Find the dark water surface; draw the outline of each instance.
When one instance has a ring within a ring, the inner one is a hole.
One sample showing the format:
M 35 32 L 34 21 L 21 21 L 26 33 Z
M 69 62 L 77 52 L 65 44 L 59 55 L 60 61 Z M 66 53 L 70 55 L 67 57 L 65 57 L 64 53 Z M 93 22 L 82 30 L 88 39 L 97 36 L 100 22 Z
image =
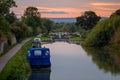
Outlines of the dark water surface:
M 66 43 L 64 42 L 56 42 L 52 44 L 46 44 L 43 46 L 50 48 L 51 56 L 51 64 L 52 64 L 51 68 L 51 72 L 41 72 L 35 73 L 33 72 L 30 77 L 29 80 L 120 80 L 120 56 L 118 55 L 113 54 L 109 54 L 109 53 L 102 50 L 92 49 L 84 49 L 79 45 Z

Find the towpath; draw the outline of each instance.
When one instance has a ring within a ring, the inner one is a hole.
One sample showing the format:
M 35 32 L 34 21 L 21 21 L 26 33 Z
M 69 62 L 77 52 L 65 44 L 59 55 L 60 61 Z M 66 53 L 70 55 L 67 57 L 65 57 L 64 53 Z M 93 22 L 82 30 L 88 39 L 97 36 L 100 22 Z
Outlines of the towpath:
M 7 53 L 1 57 L 0 58 L 0 73 L 1 73 L 3 69 L 11 57 L 15 55 L 18 50 L 28 41 L 32 38 L 29 38 L 25 40 L 18 44 L 14 47 Z

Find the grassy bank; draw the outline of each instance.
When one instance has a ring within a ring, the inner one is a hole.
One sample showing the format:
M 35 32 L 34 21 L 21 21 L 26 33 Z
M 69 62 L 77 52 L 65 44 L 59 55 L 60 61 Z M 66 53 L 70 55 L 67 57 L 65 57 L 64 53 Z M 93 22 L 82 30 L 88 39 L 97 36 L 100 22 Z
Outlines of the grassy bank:
M 33 39 L 29 41 L 14 55 L 11 59 L 10 59 L 3 70 L 0 74 L 0 80 L 25 80 L 27 76 L 28 72 L 29 74 L 31 70 L 29 65 L 26 59 L 26 52 L 27 48 L 31 47 L 31 42 L 32 44 Z M 42 41 L 43 40 L 48 40 L 51 38 L 44 37 L 40 37 Z
M 80 41 L 84 40 L 80 37 L 71 37 L 70 40 Z
M 32 40 L 29 41 L 15 54 L 9 61 L 6 65 L 2 72 L 0 74 L 0 80 L 25 80 L 25 79 L 27 75 L 27 73 L 31 72 L 30 71 L 30 67 L 26 59 L 26 49 L 31 46 L 31 44 Z
M 35 36 L 32 38 L 40 38 L 41 40 L 42 41 L 51 40 L 50 36 L 41 36 L 37 35 L 39 36 Z
M 107 45 L 111 45 L 118 44 L 120 45 L 119 43 L 120 43 L 119 33 L 120 35 L 119 31 L 120 33 L 120 23 L 119 25 L 120 20 L 120 16 L 113 16 L 105 20 L 98 22 L 98 23 L 87 36 L 84 42 L 84 46 L 93 47 L 103 47 Z
M 49 37 L 41 37 L 39 38 L 43 41 L 47 40 L 51 40 L 51 38 Z
M 5 55 L 6 53 L 7 55 L 7 51 L 8 52 L 15 46 L 20 43 L 27 38 L 24 38 L 20 40 L 20 41 L 13 45 L 10 45 L 4 52 L 0 54 L 0 57 Z

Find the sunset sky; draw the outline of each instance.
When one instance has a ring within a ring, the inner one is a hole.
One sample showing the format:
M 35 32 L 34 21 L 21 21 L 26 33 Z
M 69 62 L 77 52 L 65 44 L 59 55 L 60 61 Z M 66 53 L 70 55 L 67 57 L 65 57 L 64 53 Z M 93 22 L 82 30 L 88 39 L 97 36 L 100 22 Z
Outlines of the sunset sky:
M 15 12 L 19 18 L 23 15 L 25 9 L 29 6 L 33 6 L 38 8 L 39 10 L 40 13 L 41 11 L 41 17 L 52 18 L 66 18 L 71 17 L 71 18 L 79 16 L 85 12 L 83 11 L 88 11 L 90 10 L 96 12 L 97 15 L 99 16 L 103 16 L 108 17 L 114 12 L 118 9 L 120 9 L 120 0 L 15 0 L 17 5 L 19 6 L 16 8 L 12 8 L 11 10 Z

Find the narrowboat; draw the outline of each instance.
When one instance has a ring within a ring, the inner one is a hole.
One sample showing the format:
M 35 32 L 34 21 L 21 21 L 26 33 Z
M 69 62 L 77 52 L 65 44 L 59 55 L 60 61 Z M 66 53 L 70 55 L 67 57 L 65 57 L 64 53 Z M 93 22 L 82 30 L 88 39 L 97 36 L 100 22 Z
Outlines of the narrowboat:
M 26 54 L 27 59 L 30 64 L 30 65 L 32 68 L 36 67 L 34 68 L 41 67 L 51 67 L 50 56 L 50 52 L 49 48 L 41 47 L 41 42 L 39 38 L 35 38 L 33 42 L 32 47 L 27 49 L 27 56 Z

